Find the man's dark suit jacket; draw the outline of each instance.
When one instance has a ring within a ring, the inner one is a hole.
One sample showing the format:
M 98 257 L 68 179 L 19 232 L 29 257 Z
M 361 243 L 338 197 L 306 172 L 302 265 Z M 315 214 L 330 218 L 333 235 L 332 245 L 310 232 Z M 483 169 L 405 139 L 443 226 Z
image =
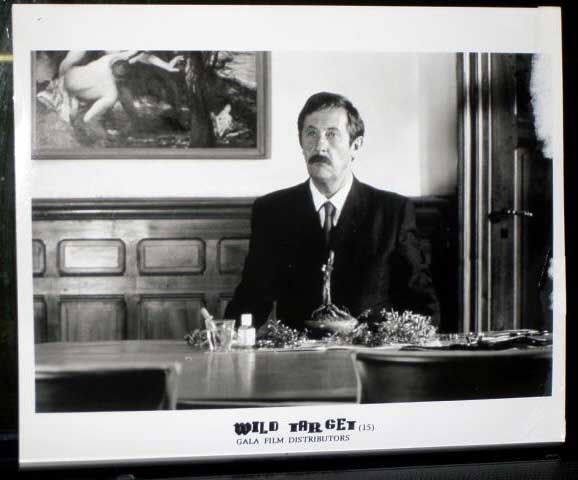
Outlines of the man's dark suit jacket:
M 410 200 L 400 195 L 376 189 L 355 179 L 336 226 L 332 229 L 330 246 L 335 252 L 334 268 L 331 283 L 332 302 L 339 307 L 344 306 L 356 317 L 366 309 L 393 308 L 400 311 L 407 310 L 432 316 L 433 324 L 439 323 L 439 306 L 416 228 L 414 209 Z M 257 199 L 253 205 L 251 241 L 241 281 L 226 311 L 226 318 L 237 318 L 243 313 L 252 313 L 255 325 L 259 326 L 265 322 L 275 300 L 277 304 L 277 316 L 283 323 L 302 330 L 305 321 L 322 302 L 322 265 L 327 262 L 328 252 L 318 214 L 315 209 L 309 186 L 306 182 L 297 186 L 271 193 Z

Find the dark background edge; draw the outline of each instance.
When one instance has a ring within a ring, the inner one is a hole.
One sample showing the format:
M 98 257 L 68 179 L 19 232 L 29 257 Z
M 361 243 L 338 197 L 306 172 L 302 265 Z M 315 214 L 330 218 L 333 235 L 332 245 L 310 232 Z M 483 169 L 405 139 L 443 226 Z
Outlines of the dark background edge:
M 216 463 L 71 469 L 43 471 L 17 471 L 17 313 L 16 290 L 14 162 L 12 84 L 12 65 L 8 60 L 0 63 L 0 386 L 0 472 L 10 472 L 24 478 L 108 478 L 122 476 L 129 478 L 190 478 L 213 475 L 245 475 L 285 477 L 305 473 L 311 478 L 435 478 L 578 478 L 578 449 L 576 381 L 576 352 L 571 340 L 576 338 L 575 312 L 578 287 L 576 271 L 576 228 L 572 213 L 576 200 L 574 155 L 577 151 L 575 129 L 578 94 L 575 87 L 578 83 L 578 62 L 576 28 L 578 9 L 575 3 L 570 0 L 531 2 L 524 1 L 400 2 L 363 3 L 370 5 L 387 5 L 531 7 L 541 5 L 561 5 L 563 14 L 564 122 L 566 236 L 567 294 L 567 441 L 562 445 L 441 451 L 401 454 L 379 454 L 348 456 L 330 456 L 256 461 L 252 460 Z M 0 5 L 0 53 L 11 53 L 11 7 L 13 3 L 108 3 L 104 2 L 89 2 L 3 1 Z M 175 2 L 122 1 L 113 3 L 171 3 Z M 352 3 L 332 2 L 325 4 L 346 5 Z M 246 3 L 230 1 L 226 4 Z

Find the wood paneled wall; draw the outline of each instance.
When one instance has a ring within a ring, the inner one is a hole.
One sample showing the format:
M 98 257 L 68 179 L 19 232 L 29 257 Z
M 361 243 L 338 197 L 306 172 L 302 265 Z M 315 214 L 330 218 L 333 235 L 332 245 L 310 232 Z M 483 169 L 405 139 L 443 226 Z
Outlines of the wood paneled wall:
M 36 341 L 92 341 L 96 340 L 181 338 L 189 331 L 203 326 L 199 311 L 204 305 L 216 315 L 221 316 L 240 278 L 249 243 L 252 199 L 182 199 L 128 200 L 37 200 L 33 202 L 33 230 L 34 314 Z M 447 202 L 438 199 L 422 198 L 416 200 L 418 223 L 424 235 L 427 254 L 433 258 L 439 256 L 439 250 L 448 248 Z

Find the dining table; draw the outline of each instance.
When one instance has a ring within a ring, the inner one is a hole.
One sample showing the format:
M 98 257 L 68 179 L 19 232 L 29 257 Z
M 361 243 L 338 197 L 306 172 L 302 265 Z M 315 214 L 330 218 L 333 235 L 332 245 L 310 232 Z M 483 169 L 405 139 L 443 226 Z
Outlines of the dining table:
M 126 340 L 122 341 L 82 342 L 69 343 L 57 342 L 36 344 L 35 352 L 36 367 L 43 369 L 49 368 L 127 366 L 175 363 L 180 365 L 177 408 L 224 408 L 308 405 L 331 403 L 354 403 L 357 398 L 356 378 L 351 350 L 299 349 L 245 349 L 237 348 L 224 352 L 214 352 L 190 346 L 184 341 L 174 340 Z
M 525 348 L 526 336 L 506 337 L 508 344 L 496 345 L 497 351 L 491 343 L 483 342 L 478 345 L 454 345 L 446 349 L 435 347 L 415 347 L 416 351 L 398 346 L 372 348 L 349 345 L 305 345 L 298 348 L 233 348 L 228 351 L 213 351 L 188 344 L 183 340 L 135 340 L 65 343 L 38 343 L 35 348 L 35 361 L 37 373 L 43 370 L 133 368 L 148 365 L 177 365 L 178 371 L 176 409 L 261 407 L 328 404 L 369 403 L 496 398 L 524 396 L 549 395 L 551 390 L 552 345 Z

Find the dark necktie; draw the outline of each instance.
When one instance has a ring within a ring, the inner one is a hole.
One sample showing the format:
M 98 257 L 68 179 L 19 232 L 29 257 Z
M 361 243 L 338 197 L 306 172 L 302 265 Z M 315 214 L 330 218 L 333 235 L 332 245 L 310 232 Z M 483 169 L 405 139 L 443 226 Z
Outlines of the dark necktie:
M 331 233 L 333 226 L 333 220 L 336 209 L 332 203 L 328 201 L 323 204 L 323 206 L 325 213 L 325 217 L 323 227 L 326 245 L 328 246 L 330 241 Z

